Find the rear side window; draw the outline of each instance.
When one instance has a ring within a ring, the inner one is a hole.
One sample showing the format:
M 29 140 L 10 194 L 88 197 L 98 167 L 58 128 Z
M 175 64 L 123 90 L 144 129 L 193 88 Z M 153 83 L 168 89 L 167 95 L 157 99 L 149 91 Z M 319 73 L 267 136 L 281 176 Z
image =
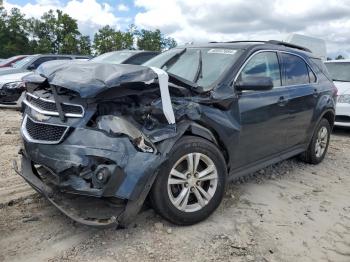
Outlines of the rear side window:
M 270 77 L 272 80 L 274 88 L 281 86 L 281 77 L 279 64 L 276 52 L 262 52 L 253 56 L 246 65 L 243 69 L 238 79 L 243 82 L 246 78 L 255 77 Z
M 283 61 L 285 76 L 285 81 L 284 85 L 295 85 L 308 84 L 310 80 L 309 79 L 309 74 L 308 67 L 304 60 L 301 58 L 297 56 L 289 54 L 283 53 L 281 53 L 281 54 Z

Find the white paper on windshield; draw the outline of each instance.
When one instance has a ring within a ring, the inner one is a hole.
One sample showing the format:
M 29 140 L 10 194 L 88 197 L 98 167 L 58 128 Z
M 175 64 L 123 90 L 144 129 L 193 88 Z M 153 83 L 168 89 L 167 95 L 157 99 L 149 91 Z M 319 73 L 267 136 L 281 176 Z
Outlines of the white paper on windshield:
M 162 104 L 163 112 L 169 124 L 175 124 L 175 117 L 171 101 L 168 85 L 169 76 L 168 75 L 165 71 L 155 67 L 150 67 L 158 76 L 159 85 L 160 87 Z
M 236 52 L 236 50 L 228 49 L 211 49 L 207 52 L 210 53 L 221 54 L 230 55 L 234 55 Z

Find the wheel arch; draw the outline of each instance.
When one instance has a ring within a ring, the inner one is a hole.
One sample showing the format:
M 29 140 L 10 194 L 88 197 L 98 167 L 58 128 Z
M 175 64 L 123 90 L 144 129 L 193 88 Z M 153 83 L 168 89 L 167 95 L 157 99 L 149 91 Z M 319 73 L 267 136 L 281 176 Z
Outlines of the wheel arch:
M 325 118 L 326 119 L 327 119 L 331 127 L 332 128 L 333 128 L 335 120 L 335 114 L 334 110 L 330 110 L 332 109 L 325 111 L 322 115 L 318 122 L 322 120 L 321 119 Z
M 335 120 L 335 110 L 331 108 L 328 108 L 322 112 L 314 123 L 314 127 L 313 125 L 312 128 L 307 139 L 307 145 L 309 145 L 311 141 L 317 127 L 320 122 L 323 118 L 328 119 L 326 120 L 330 123 L 331 129 L 333 128 Z
M 225 145 L 220 139 L 218 135 L 215 131 L 196 123 L 191 123 L 188 128 L 182 136 L 189 135 L 200 137 L 205 139 L 215 144 L 221 151 L 225 160 L 228 170 L 229 172 L 229 157 L 228 150 Z

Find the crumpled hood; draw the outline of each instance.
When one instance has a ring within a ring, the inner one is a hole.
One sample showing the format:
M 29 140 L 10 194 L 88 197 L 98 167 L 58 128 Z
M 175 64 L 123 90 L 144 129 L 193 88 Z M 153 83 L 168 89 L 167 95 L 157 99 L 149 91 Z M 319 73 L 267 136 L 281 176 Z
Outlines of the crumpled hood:
M 338 90 L 338 95 L 349 94 L 350 94 L 350 82 L 333 81 Z
M 46 80 L 51 84 L 69 89 L 79 93 L 82 98 L 91 98 L 108 89 L 113 87 L 117 87 L 125 83 L 140 82 L 151 82 L 159 76 L 150 68 L 145 66 L 121 64 L 122 65 L 106 64 L 89 62 L 62 63 L 46 63 L 39 67 L 35 74 L 24 78 L 26 82 L 40 83 Z

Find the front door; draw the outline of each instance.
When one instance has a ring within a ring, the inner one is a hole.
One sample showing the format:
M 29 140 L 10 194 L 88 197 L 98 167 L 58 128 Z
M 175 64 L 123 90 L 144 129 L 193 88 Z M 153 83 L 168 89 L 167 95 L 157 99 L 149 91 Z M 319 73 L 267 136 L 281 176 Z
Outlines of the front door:
M 282 87 L 280 66 L 277 54 L 276 52 L 265 51 L 254 54 L 245 65 L 237 79 L 243 82 L 245 77 L 263 76 L 272 78 L 273 82 L 273 89 L 265 91 L 242 91 L 238 100 L 238 104 L 240 115 L 240 136 L 238 145 L 231 145 L 236 147 L 233 163 L 233 169 L 239 168 L 278 153 L 285 149 L 285 137 L 286 129 L 289 119 L 288 110 L 289 94 L 287 90 Z

